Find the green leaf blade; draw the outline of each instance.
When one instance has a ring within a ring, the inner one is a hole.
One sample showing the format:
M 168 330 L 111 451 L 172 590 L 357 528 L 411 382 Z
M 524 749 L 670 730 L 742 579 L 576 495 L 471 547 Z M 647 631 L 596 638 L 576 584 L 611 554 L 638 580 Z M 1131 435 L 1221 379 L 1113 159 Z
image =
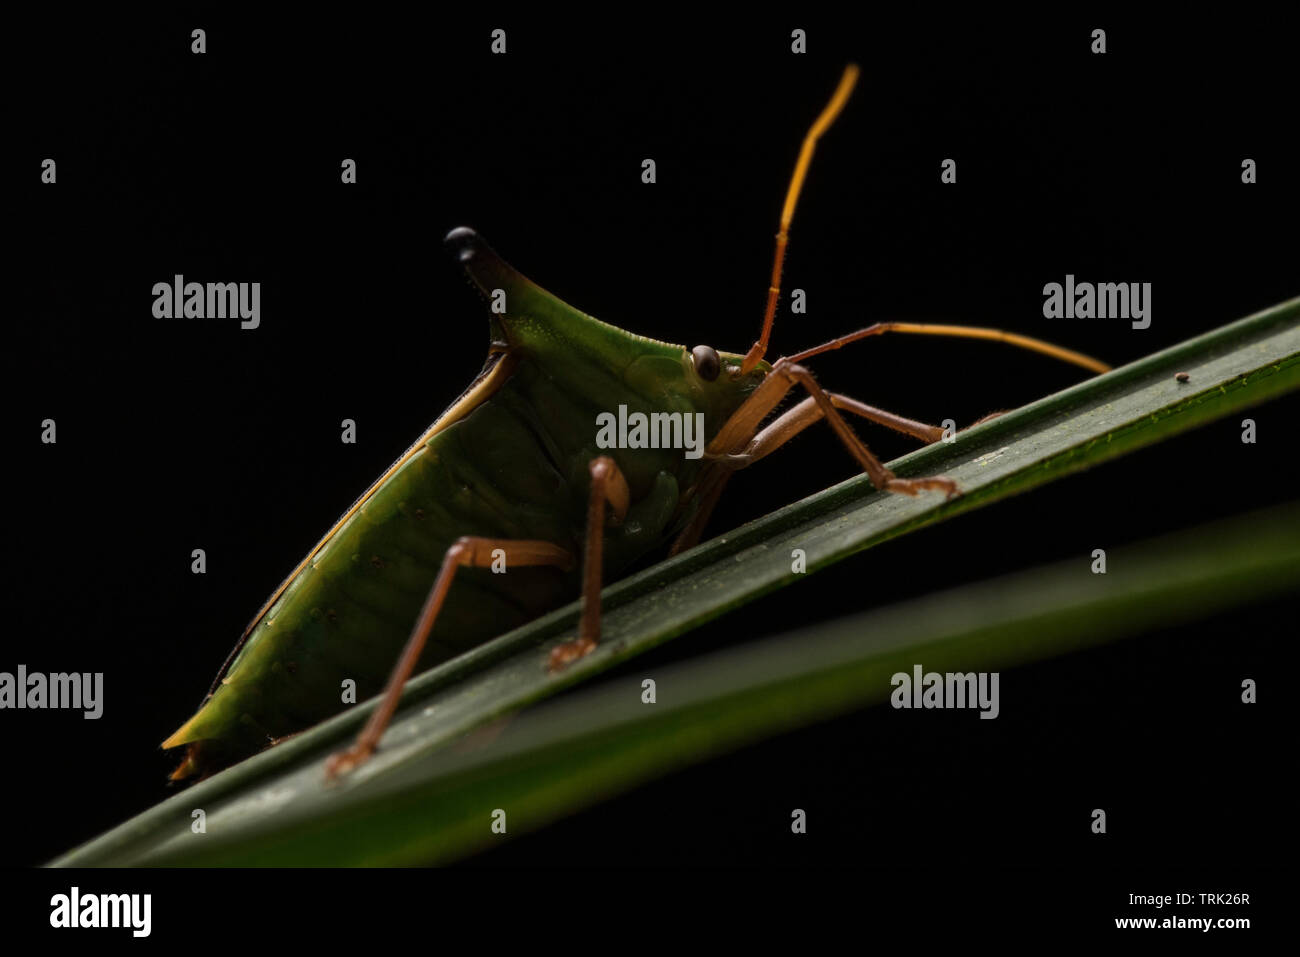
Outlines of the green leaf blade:
M 895 537 L 1104 462 L 1300 387 L 1300 299 L 1294 299 L 961 432 L 953 444 L 937 443 L 890 463 L 900 475 L 946 474 L 960 482 L 964 494 L 947 502 L 933 495 L 910 498 L 878 493 L 861 477 L 839 484 L 609 587 L 603 594 L 605 639 L 597 651 L 556 677 L 545 673 L 546 649 L 571 633 L 578 609 L 573 604 L 428 672 L 409 684 L 403 706 L 377 757 L 339 788 L 323 788 L 321 761 L 359 728 L 375 703 L 361 705 L 158 805 L 56 861 L 57 865 L 84 866 L 212 861 L 219 847 L 247 846 L 251 834 L 270 848 L 296 828 L 318 828 L 327 848 L 322 859 L 303 850 L 302 862 L 381 862 L 360 852 L 348 852 L 347 814 L 359 813 L 351 802 L 358 793 L 377 800 L 410 773 L 456 764 L 450 746 L 478 727 L 556 693 L 792 581 L 790 554 L 795 547 L 805 550 L 809 572 Z M 387 824 L 375 823 L 375 840 L 404 826 L 394 803 Z M 209 834 L 190 833 L 191 809 L 207 810 Z M 424 844 L 419 830 L 407 836 L 431 859 L 453 855 Z M 1188 372 L 1189 383 L 1176 382 L 1175 372 Z

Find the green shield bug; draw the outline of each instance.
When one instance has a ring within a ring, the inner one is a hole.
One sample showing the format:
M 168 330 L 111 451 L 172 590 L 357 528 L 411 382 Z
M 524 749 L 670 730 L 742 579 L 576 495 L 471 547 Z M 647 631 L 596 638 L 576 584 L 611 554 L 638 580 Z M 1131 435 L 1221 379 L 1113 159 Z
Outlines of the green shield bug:
M 764 318 L 758 340 L 743 354 L 655 341 L 608 325 L 564 303 L 511 268 L 472 229 L 455 229 L 445 239 L 452 254 L 491 305 L 489 358 L 475 381 L 325 534 L 253 618 L 198 711 L 162 745 L 187 748 L 173 779 L 208 773 L 341 711 L 340 682 L 353 679 L 358 695 L 385 694 L 354 746 L 330 759 L 329 776 L 345 773 L 371 755 L 396 708 L 402 687 L 417 668 L 448 659 L 579 595 L 584 599 L 578 635 L 552 649 L 539 666 L 559 669 L 593 650 L 600 639 L 600 586 L 655 550 L 680 551 L 696 543 L 731 474 L 762 459 L 823 418 L 877 488 L 900 494 L 960 494 L 956 483 L 946 477 L 898 478 L 873 455 L 844 418 L 847 412 L 929 443 L 941 439 L 944 431 L 821 388 L 803 362 L 821 353 L 879 333 L 898 332 L 1000 340 L 1100 372 L 1108 367 L 1092 358 L 1034 339 L 990 329 L 882 322 L 774 362 L 765 359 L 777 304 L 788 231 L 816 143 L 838 116 L 856 83 L 858 69 L 851 65 L 804 140 L 783 208 Z M 789 409 L 772 417 L 793 389 L 807 394 Z

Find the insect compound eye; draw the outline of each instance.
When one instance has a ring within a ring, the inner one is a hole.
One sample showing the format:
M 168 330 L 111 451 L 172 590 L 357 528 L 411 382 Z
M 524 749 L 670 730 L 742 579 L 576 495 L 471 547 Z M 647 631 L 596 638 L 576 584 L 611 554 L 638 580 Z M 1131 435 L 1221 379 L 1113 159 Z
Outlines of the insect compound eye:
M 718 354 L 712 347 L 705 345 L 698 345 L 691 350 L 693 364 L 696 373 L 702 380 L 711 382 L 717 379 L 720 371 L 720 362 Z

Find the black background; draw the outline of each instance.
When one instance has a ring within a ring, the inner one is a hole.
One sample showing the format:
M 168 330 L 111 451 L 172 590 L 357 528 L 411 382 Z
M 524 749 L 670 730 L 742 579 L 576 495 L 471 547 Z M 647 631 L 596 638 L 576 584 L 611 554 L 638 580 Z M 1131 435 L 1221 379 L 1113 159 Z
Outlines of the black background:
M 1116 17 L 836 22 L 796 16 L 719 21 L 630 10 L 577 23 L 507 17 L 277 22 L 214 16 L 34 24 L 14 33 L 17 130 L 5 155 L 17 193 L 15 283 L 23 312 L 7 326 L 10 534 L 3 670 L 105 671 L 106 715 L 94 723 L 69 712 L 5 712 L 6 794 L 24 825 L 4 840 L 3 864 L 38 864 L 160 800 L 171 760 L 156 747 L 192 710 L 249 616 L 338 515 L 478 372 L 486 348 L 486 314 L 439 244 L 448 228 L 471 224 L 525 274 L 596 317 L 669 341 L 745 351 L 759 328 L 776 221 L 802 136 L 850 60 L 864 69 L 850 106 L 819 148 L 793 227 L 785 287 L 808 290 L 808 316 L 778 315 L 774 356 L 886 318 L 986 324 L 1047 338 L 1122 364 L 1296 294 L 1297 177 L 1288 37 L 1265 26 L 1143 24 Z M 980 869 L 997 864 L 1246 864 L 1278 855 L 1282 749 L 1278 631 L 1293 632 L 1293 602 L 1280 601 L 1004 675 L 1002 717 L 865 710 L 675 775 L 478 858 L 479 864 L 821 863 Z M 1244 446 L 1230 420 L 853 558 L 639 659 L 632 671 L 997 573 L 1075 557 L 1163 532 L 1294 497 L 1294 398 L 1257 409 L 1259 444 Z M 1079 381 L 1079 370 L 993 344 L 905 338 L 875 340 L 815 362 L 826 385 L 917 419 L 968 422 Z M 717 533 L 854 474 L 851 459 L 820 430 L 733 482 L 711 528 Z M 1152 282 L 1154 323 L 1142 332 L 1119 320 L 1044 320 L 1041 287 L 1069 273 L 1082 280 Z M 261 281 L 263 325 L 153 319 L 151 286 L 178 273 L 197 281 Z M 874 428 L 862 434 L 887 459 L 911 446 Z M 1243 676 L 1264 686 L 1256 708 L 1237 702 Z M 809 809 L 810 834 L 789 835 L 789 808 Z M 1090 835 L 1088 812 L 1108 807 L 1110 834 Z M 791 27 L 809 30 L 809 54 L 790 55 Z M 489 55 L 489 31 L 508 29 L 509 54 Z M 1089 54 L 1090 30 L 1107 27 L 1109 53 Z M 57 159 L 58 185 L 39 184 L 39 162 Z M 343 417 L 359 422 L 358 445 L 338 442 Z M 57 419 L 58 445 L 40 445 L 38 424 Z M 943 158 L 958 160 L 958 185 L 939 184 Z M 358 161 L 358 185 L 339 183 L 342 158 Z M 207 55 L 189 53 L 192 27 L 207 29 Z M 1259 184 L 1239 182 L 1245 156 L 1258 161 Z M 207 549 L 208 574 L 189 573 L 194 547 Z M 656 159 L 658 183 L 640 182 L 642 158 Z

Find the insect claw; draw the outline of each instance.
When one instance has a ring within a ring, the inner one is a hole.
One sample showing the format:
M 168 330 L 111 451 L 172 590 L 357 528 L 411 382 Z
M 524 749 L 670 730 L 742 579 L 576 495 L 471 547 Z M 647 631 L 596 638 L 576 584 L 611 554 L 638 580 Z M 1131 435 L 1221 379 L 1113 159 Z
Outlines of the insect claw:
M 913 479 L 891 478 L 885 482 L 883 490 L 915 497 L 923 490 L 944 490 L 946 501 L 962 493 L 956 481 L 942 476 L 937 477 Z
M 558 672 L 572 662 L 592 652 L 597 647 L 597 643 L 590 639 L 579 638 L 562 644 L 553 649 L 548 660 L 548 671 L 552 673 Z
M 972 423 L 969 428 L 979 425 L 997 418 L 1005 414 L 1007 410 L 1000 410 L 988 414 Z
M 374 748 L 366 748 L 355 745 L 344 751 L 333 754 L 327 761 L 325 767 L 325 779 L 327 783 L 336 783 L 340 777 L 348 775 L 359 766 L 369 760 Z

